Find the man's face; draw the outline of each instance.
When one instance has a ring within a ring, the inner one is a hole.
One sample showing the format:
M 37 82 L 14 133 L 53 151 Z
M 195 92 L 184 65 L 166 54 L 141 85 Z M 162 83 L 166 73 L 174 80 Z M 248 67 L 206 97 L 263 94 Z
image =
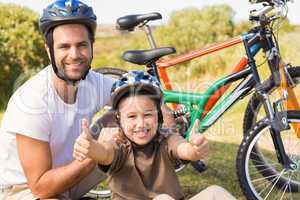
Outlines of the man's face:
M 88 70 L 91 63 L 92 56 L 91 43 L 88 36 L 88 31 L 86 27 L 82 25 L 78 24 L 67 24 L 65 25 L 61 25 L 55 28 L 53 32 L 53 43 L 55 62 L 58 69 L 64 69 L 65 76 L 69 79 L 74 80 L 80 80 L 81 78 L 86 72 Z

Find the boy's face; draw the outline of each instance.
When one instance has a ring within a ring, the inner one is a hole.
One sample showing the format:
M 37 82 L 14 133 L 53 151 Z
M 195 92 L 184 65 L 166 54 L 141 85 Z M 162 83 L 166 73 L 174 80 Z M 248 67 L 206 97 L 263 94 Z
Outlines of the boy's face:
M 66 25 L 61 25 L 55 28 L 53 32 L 53 41 L 54 41 L 53 45 L 55 58 L 55 62 L 58 68 L 63 68 L 66 76 L 70 79 L 76 80 L 80 80 L 81 78 L 86 72 L 89 68 L 91 62 L 92 56 L 92 50 L 87 28 L 83 25 L 79 24 L 64 24 Z
M 144 95 L 138 95 L 136 96 L 132 96 L 125 98 L 121 100 L 118 107 L 120 115 L 120 123 L 125 135 L 132 141 L 138 145 L 142 145 L 146 144 L 152 140 L 155 135 L 157 131 L 158 123 L 158 117 L 157 110 L 155 102 L 148 97 Z

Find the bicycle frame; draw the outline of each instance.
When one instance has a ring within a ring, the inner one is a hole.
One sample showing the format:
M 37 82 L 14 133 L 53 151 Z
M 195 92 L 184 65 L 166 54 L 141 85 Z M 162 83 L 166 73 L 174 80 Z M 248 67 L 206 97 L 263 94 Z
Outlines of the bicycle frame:
M 239 77 L 242 72 L 245 73 L 244 69 L 248 66 L 248 59 L 245 55 L 236 65 L 232 71 L 233 74 L 217 81 L 203 94 L 195 94 L 179 92 L 172 92 L 173 90 L 170 80 L 167 73 L 167 68 L 171 67 L 184 62 L 206 55 L 243 43 L 246 39 L 250 39 L 253 35 L 247 34 L 239 38 L 235 38 L 203 48 L 202 49 L 178 56 L 169 60 L 160 59 L 156 63 L 159 73 L 160 78 L 162 81 L 166 90 L 164 91 L 166 102 L 178 103 L 186 105 L 188 101 L 195 102 L 193 103 L 199 102 L 198 106 L 199 112 L 192 111 L 191 124 L 190 128 L 193 126 L 195 119 L 201 117 L 200 128 L 199 132 L 203 132 L 217 120 L 235 101 L 248 92 L 248 89 L 244 91 L 241 89 L 247 89 L 244 87 L 238 89 L 238 87 L 222 101 L 215 106 L 215 105 L 227 90 L 231 86 L 232 80 L 236 81 L 246 77 L 243 76 Z M 286 79 L 286 75 L 285 71 L 286 67 L 281 61 L 279 68 L 281 79 L 280 87 L 278 89 L 282 96 L 285 90 L 288 95 L 285 105 L 288 110 L 299 110 L 300 108 L 299 103 L 293 90 Z M 254 57 L 261 47 L 254 46 L 250 53 Z M 297 133 L 298 138 L 300 138 L 300 128 L 293 124 L 293 128 Z M 219 112 L 224 108 L 224 112 Z M 231 103 L 226 103 L 226 102 L 234 101 Z M 189 128 L 187 138 L 190 132 Z M 246 82 L 245 85 L 250 84 Z M 176 109 L 176 106 L 172 107 Z M 229 104 L 228 107 L 225 105 Z M 181 98 L 181 100 L 176 100 Z M 253 84 L 251 88 L 253 88 Z
M 247 68 L 247 60 L 245 56 L 235 67 L 232 74 L 218 80 L 203 93 L 195 93 L 177 92 L 173 90 L 168 82 L 165 86 L 172 89 L 171 90 L 164 90 L 164 100 L 169 103 L 183 104 L 190 110 L 191 116 L 191 125 L 189 128 L 186 138 L 189 139 L 189 135 L 194 123 L 197 118 L 201 118 L 199 127 L 199 131 L 203 132 L 217 121 L 225 112 L 225 111 L 237 101 L 251 91 L 256 84 L 253 80 L 252 71 L 249 67 Z M 160 73 L 166 68 L 185 61 L 225 48 L 242 43 L 246 38 L 250 38 L 253 34 L 249 34 L 240 38 L 227 41 L 223 44 L 221 43 L 199 51 L 177 57 L 168 62 L 162 62 L 161 60 L 157 63 Z M 221 98 L 232 83 L 244 79 L 237 87 L 215 106 L 216 102 Z M 256 55 L 261 48 L 257 45 L 253 45 L 250 49 L 252 56 Z M 168 78 L 166 72 L 161 78 L 165 82 Z M 193 108 L 196 104 L 197 109 Z

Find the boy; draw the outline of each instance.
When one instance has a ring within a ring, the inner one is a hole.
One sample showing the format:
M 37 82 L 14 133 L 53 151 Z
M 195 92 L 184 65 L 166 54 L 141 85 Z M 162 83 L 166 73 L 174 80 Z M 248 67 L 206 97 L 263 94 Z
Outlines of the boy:
M 109 130 L 112 132 L 121 132 L 125 138 L 125 142 L 107 141 L 99 141 L 93 140 L 89 130 L 87 121 L 84 119 L 82 124 L 83 134 L 76 141 L 73 154 L 74 158 L 81 161 L 88 157 L 98 162 L 99 167 L 107 171 L 110 176 L 110 187 L 113 194 L 111 199 L 174 199 L 184 199 L 183 193 L 176 176 L 173 162 L 179 159 L 195 161 L 201 159 L 208 152 L 208 147 L 206 139 L 202 135 L 197 134 L 198 120 L 196 123 L 191 134 L 189 142 L 186 142 L 180 135 L 169 133 L 162 131 L 161 127 L 163 120 L 161 108 L 162 100 L 162 92 L 156 78 L 149 75 L 142 71 L 131 71 L 125 75 L 113 85 L 111 94 L 112 106 L 116 111 L 116 117 L 120 128 L 113 128 Z M 232 197 L 227 194 L 221 197 Z

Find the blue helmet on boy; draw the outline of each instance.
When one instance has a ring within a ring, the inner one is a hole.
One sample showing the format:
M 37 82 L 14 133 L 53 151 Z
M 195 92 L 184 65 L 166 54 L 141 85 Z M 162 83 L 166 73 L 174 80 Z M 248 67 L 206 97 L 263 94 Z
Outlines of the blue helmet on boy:
M 118 104 L 122 98 L 126 95 L 137 95 L 142 93 L 143 94 L 149 95 L 156 100 L 158 100 L 159 106 L 161 105 L 162 96 L 162 92 L 160 86 L 160 84 L 156 77 L 152 76 L 147 73 L 143 71 L 128 71 L 130 72 L 124 74 L 120 79 L 113 84 L 111 91 L 111 100 L 113 109 L 117 109 Z

